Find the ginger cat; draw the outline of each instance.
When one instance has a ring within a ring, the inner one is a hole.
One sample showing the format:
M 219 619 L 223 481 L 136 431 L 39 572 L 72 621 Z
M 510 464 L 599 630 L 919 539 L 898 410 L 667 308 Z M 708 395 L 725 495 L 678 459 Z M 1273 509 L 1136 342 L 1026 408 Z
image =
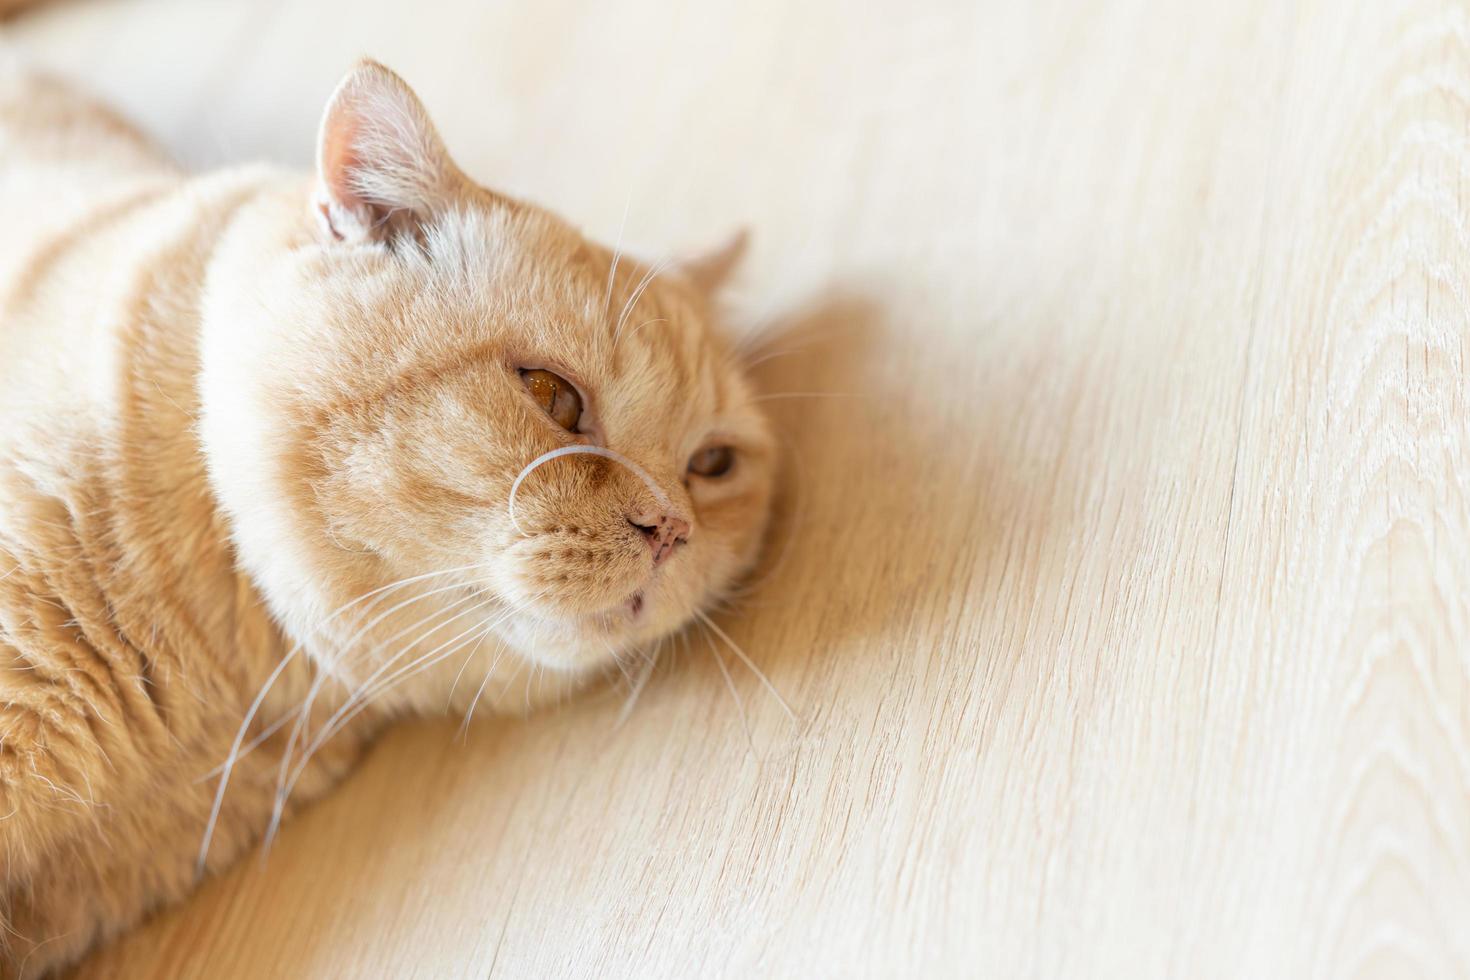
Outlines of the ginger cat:
M 0 976 L 42 975 L 188 892 L 202 875 L 228 866 L 291 809 L 327 791 L 353 763 L 365 741 L 394 714 L 520 706 L 555 696 L 651 651 L 751 566 L 768 517 L 775 459 L 772 437 L 734 350 L 716 330 L 709 294 L 734 251 L 674 269 L 648 268 L 590 242 L 547 210 L 478 187 L 451 161 L 417 97 L 387 68 L 363 62 L 339 86 L 323 114 L 314 176 L 255 166 L 188 177 L 127 123 L 54 81 L 0 67 L 0 492 Z

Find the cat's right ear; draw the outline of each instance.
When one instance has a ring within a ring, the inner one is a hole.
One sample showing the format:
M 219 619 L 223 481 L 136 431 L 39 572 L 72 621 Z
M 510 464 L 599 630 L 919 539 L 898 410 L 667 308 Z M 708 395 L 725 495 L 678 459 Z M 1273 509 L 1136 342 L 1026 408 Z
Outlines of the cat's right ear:
M 402 234 L 413 234 L 455 196 L 455 187 L 463 179 L 448 154 L 420 100 L 402 79 L 381 64 L 365 59 L 346 75 L 329 100 L 320 126 L 317 151 L 317 182 L 313 203 L 323 237 L 339 242 L 385 241 Z
M 736 268 L 748 250 L 749 234 L 746 229 L 740 228 L 727 237 L 723 242 L 689 257 L 679 264 L 680 271 L 697 287 L 708 295 L 713 296 L 719 293 L 731 278 Z

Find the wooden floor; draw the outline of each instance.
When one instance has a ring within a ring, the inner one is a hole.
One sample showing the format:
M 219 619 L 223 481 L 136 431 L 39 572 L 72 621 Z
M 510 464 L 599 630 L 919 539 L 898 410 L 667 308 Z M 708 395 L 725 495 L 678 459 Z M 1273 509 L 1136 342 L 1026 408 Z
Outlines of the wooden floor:
M 529 719 L 479 723 L 462 744 L 451 721 L 401 726 L 340 792 L 293 823 L 263 867 L 251 861 L 93 960 L 81 976 L 572 977 L 1385 977 L 1470 975 L 1470 220 L 1470 9 L 1462 3 L 1084 0 L 861 4 L 838 0 L 445 2 L 114 0 L 40 10 L 10 31 L 30 51 L 115 98 L 190 163 L 309 159 L 318 110 L 338 74 L 360 53 L 380 57 L 417 85 L 463 165 L 483 181 L 548 202 L 608 240 L 620 226 L 655 253 L 750 225 L 756 247 L 743 281 L 746 315 L 789 331 L 765 384 L 848 396 L 773 401 L 792 451 L 784 517 L 761 588 L 725 625 L 797 710 L 797 725 L 730 654 L 735 701 L 703 635 L 692 635 L 618 728 L 622 690 Z

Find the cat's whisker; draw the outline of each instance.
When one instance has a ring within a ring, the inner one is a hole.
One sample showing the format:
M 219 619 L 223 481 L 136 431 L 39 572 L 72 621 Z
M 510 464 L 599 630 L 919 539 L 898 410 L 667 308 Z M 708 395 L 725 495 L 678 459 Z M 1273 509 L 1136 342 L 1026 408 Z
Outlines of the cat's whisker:
M 657 666 L 659 653 L 662 649 L 665 640 L 661 637 L 652 654 L 648 656 L 644 665 L 633 683 L 628 697 L 620 711 L 614 726 L 615 730 L 621 728 L 630 716 L 644 688 L 647 684 Z
M 380 597 L 384 593 L 397 590 L 415 583 L 442 576 L 484 569 L 486 565 L 482 561 L 453 568 L 433 571 L 406 577 L 368 591 L 339 607 L 311 628 L 305 635 L 309 637 L 351 608 L 371 598 Z
M 746 370 L 750 370 L 766 362 L 782 357 L 805 353 L 805 349 L 793 349 L 780 349 L 764 353 L 756 357 L 744 361 L 743 365 Z
M 270 690 L 300 649 L 298 644 L 291 647 L 288 653 L 283 657 L 269 676 L 253 700 L 238 730 L 229 753 L 225 761 L 204 833 L 196 866 L 196 874 L 202 877 L 207 865 L 207 858 L 213 834 L 222 806 L 230 775 L 238 758 L 244 735 Z
M 402 608 L 431 597 L 456 590 L 472 590 L 467 598 L 471 598 L 482 591 L 463 581 L 457 581 L 443 586 L 439 586 L 400 602 L 379 614 L 367 623 L 359 628 L 346 640 L 336 645 L 336 651 L 329 666 L 335 669 L 345 666 L 344 656 L 356 650 L 358 642 L 388 617 Z M 383 642 L 390 642 L 405 634 L 401 632 Z M 464 600 L 456 600 L 454 604 L 459 604 Z M 478 569 L 483 566 L 470 566 Z
M 642 321 L 628 330 L 628 336 L 633 336 L 637 331 L 643 327 L 657 323 L 668 323 L 667 318 L 661 317 L 657 317 Z
M 533 669 L 528 674 L 524 700 L 525 713 L 529 715 L 532 709 L 531 696 L 531 691 L 533 683 L 539 679 L 545 667 L 539 663 L 534 665 Z
M 476 707 L 486 687 L 496 668 L 510 648 L 502 640 L 499 649 L 494 659 L 486 670 L 481 682 L 467 709 L 459 729 L 458 736 L 462 742 L 466 739 L 469 726 Z
M 276 806 L 273 815 L 272 828 L 276 825 L 285 802 L 312 755 L 375 698 L 398 680 L 414 672 L 416 666 L 421 665 L 425 668 L 432 665 L 425 662 L 456 642 L 486 627 L 478 623 L 391 675 L 374 687 L 375 682 L 400 659 L 434 633 L 468 614 L 460 606 L 477 600 L 485 593 L 481 592 L 458 600 L 448 608 L 438 610 L 381 644 L 377 650 L 409 632 L 415 631 L 435 616 L 450 612 L 449 617 L 421 634 L 378 667 L 336 711 L 304 751 L 301 759 L 288 780 L 286 775 L 293 752 L 295 737 L 302 729 L 302 723 L 309 719 L 309 704 L 303 706 L 301 718 L 291 746 L 283 757 L 278 782 Z M 444 659 L 461 649 L 461 644 L 437 659 Z M 308 700 L 315 697 L 315 689 Z
M 628 316 L 645 291 L 660 274 L 672 264 L 672 258 L 666 256 L 653 266 L 649 270 L 631 293 L 621 312 L 614 331 L 612 347 L 616 348 L 623 327 Z
M 631 687 L 633 680 L 622 661 L 622 657 L 613 645 L 609 640 L 603 639 L 603 645 L 607 650 L 609 655 L 609 659 L 614 668 L 621 674 L 623 678 Z
M 666 255 L 654 263 L 645 273 L 634 287 L 620 312 L 614 335 L 615 341 L 629 314 L 646 288 L 662 271 L 665 266 L 671 261 L 671 257 Z
M 436 615 L 472 600 L 484 590 L 476 589 L 465 596 L 455 600 L 395 633 L 376 646 L 361 648 L 357 646 L 360 640 L 391 615 L 408 606 L 443 593 L 464 589 L 474 589 L 467 582 L 453 582 L 406 599 L 383 611 L 359 628 L 347 639 L 336 644 L 336 650 L 324 667 L 329 668 L 320 672 L 314 680 L 312 691 L 313 697 L 330 677 L 346 665 L 348 656 L 355 652 L 361 653 L 382 647 L 417 629 Z M 476 565 L 471 568 L 479 568 L 483 566 Z
M 272 830 L 284 807 L 288 781 L 294 786 L 295 777 L 288 778 L 297 747 L 306 737 L 316 700 L 328 680 L 339 680 L 323 669 L 314 679 L 295 714 L 295 725 L 281 755 L 281 762 L 276 773 L 276 800 L 272 812 Z M 459 607 L 474 597 L 465 597 L 447 607 L 440 607 L 396 633 L 387 641 L 374 647 L 377 649 L 407 634 L 421 629 L 425 623 L 441 616 L 446 618 L 418 635 L 414 642 L 421 642 L 460 617 Z M 300 764 L 303 768 L 311 753 L 307 751 Z
M 467 732 L 476 707 L 488 683 L 505 654 L 510 651 L 510 647 L 502 640 L 500 649 L 487 669 L 475 695 L 465 713 L 458 735 L 462 742 L 467 736 Z M 524 612 L 533 603 L 547 594 L 550 590 L 543 590 L 516 607 L 517 611 Z
M 479 623 L 381 680 L 374 687 L 374 680 L 427 637 L 448 623 L 464 617 L 468 613 L 461 611 L 413 641 L 384 663 L 329 719 L 303 753 L 302 757 L 283 789 L 279 789 L 271 829 L 278 824 L 281 811 L 312 756 L 328 741 L 342 730 L 377 698 L 397 684 L 452 657 L 472 642 L 476 642 L 476 649 L 494 629 L 543 595 L 543 590 L 524 604 L 506 603 L 511 607 L 489 623 Z M 484 594 L 483 590 L 470 598 L 475 599 Z M 478 639 L 470 634 L 479 633 Z
M 799 724 L 797 716 L 785 699 L 765 674 L 724 630 L 704 613 L 696 609 L 694 614 L 699 621 L 715 632 L 725 643 L 755 675 L 775 699 L 793 723 Z
M 436 657 L 435 663 L 445 657 L 436 655 L 446 646 L 472 633 L 492 629 L 513 615 L 514 610 L 510 610 L 488 623 L 477 623 L 457 636 L 384 678 L 377 680 L 384 671 L 447 622 L 416 639 L 384 664 L 360 686 L 359 691 L 352 696 L 339 712 L 353 706 L 355 701 L 370 701 L 389 688 L 401 678 L 421 665 L 430 666 L 424 662 Z M 473 610 L 469 611 L 460 610 L 448 622 L 452 622 L 473 614 Z
M 267 695 L 302 647 L 302 640 L 298 640 L 283 657 L 268 677 L 251 703 L 237 731 L 226 759 L 220 768 L 220 780 L 202 839 L 195 873 L 202 875 L 207 865 L 208 854 L 232 771 L 240 756 L 245 734 L 259 711 Z M 309 637 L 351 608 L 367 600 L 399 589 L 420 581 L 481 567 L 480 562 L 454 569 L 440 570 L 404 578 L 373 589 L 343 605 L 312 627 L 303 638 Z
M 435 577 L 462 572 L 482 567 L 482 563 L 474 563 L 452 569 L 443 569 L 436 572 L 428 572 L 396 580 L 368 591 L 349 601 L 339 607 L 323 619 L 318 621 L 304 636 L 308 638 L 336 619 L 352 607 L 370 599 L 376 600 L 389 592 L 393 592 L 417 582 Z M 235 744 L 231 749 L 231 753 L 221 767 L 216 767 L 216 771 L 225 771 L 240 758 L 240 745 L 244 735 L 259 710 L 260 704 L 253 704 L 250 711 L 248 711 L 235 739 Z M 284 670 L 285 665 L 283 662 L 268 679 L 257 700 L 263 699 L 279 675 L 279 671 Z M 301 645 L 301 641 L 296 641 L 288 653 L 287 658 L 293 657 Z M 200 861 L 203 862 L 203 858 L 209 849 L 207 842 L 210 830 L 206 830 L 206 842 L 201 849 L 204 853 L 200 855 Z M 277 730 L 291 714 L 287 714 L 269 730 Z M 263 736 L 250 744 L 252 748 L 270 736 Z M 222 800 L 225 787 L 222 785 L 219 794 Z M 219 802 L 216 800 L 216 817 L 218 817 Z
M 466 587 L 457 582 L 436 588 L 401 601 L 379 614 L 359 629 L 344 643 L 340 645 L 330 665 L 332 670 L 325 664 L 318 670 L 299 709 L 297 719 L 281 759 L 277 786 L 282 786 L 296 747 L 310 718 L 310 713 L 321 690 L 330 679 L 335 679 L 335 670 L 343 666 L 343 651 L 351 652 L 357 642 L 379 623 L 402 608 L 446 592 Z M 387 639 L 378 648 L 419 629 L 434 617 L 454 609 L 473 599 L 472 595 L 453 601 L 447 606 L 442 606 Z
M 445 711 L 447 712 L 453 700 L 454 693 L 458 685 L 470 663 L 478 653 L 486 638 L 492 633 L 488 628 L 467 656 L 450 687 L 445 704 Z
M 438 575 L 451 574 L 484 567 L 478 564 L 457 568 L 401 580 L 363 594 L 351 602 L 339 608 L 336 612 L 313 628 L 312 633 L 321 627 L 351 606 L 371 597 L 375 603 L 390 593 L 422 579 Z M 284 725 L 298 714 L 298 710 L 294 708 L 284 713 L 247 743 L 236 756 L 236 760 L 249 754 L 281 729 Z M 213 769 L 197 778 L 195 782 L 203 782 L 219 774 L 225 770 L 227 762 L 223 762 Z
M 709 649 L 719 669 L 727 688 L 737 707 L 750 752 L 753 756 L 757 755 L 748 717 L 744 705 L 726 665 L 717 650 L 707 628 L 705 628 L 705 635 Z
M 363 686 L 329 719 L 304 753 L 291 781 L 291 786 L 299 779 L 309 758 L 327 742 L 341 731 L 376 699 L 402 682 L 449 659 L 472 643 L 483 641 L 496 624 L 492 623 L 487 625 L 477 625 L 458 634 L 429 653 L 402 667 L 371 687 Z M 420 641 L 415 641 L 389 661 L 395 662 Z
M 531 668 L 531 662 L 522 657 L 518 661 L 516 668 L 512 673 L 500 686 L 499 697 L 503 700 L 507 695 L 513 685 L 519 678 L 523 670 L 529 671 Z
M 284 713 L 259 733 L 249 742 L 245 744 L 240 753 L 240 758 L 244 758 L 266 741 L 277 732 L 298 713 L 294 709 Z M 223 772 L 226 764 L 222 762 L 213 769 L 195 779 L 195 783 L 204 782 Z
M 604 321 L 610 311 L 610 304 L 615 282 L 616 273 L 622 254 L 622 244 L 633 193 L 630 191 L 626 199 L 617 237 L 615 243 L 607 283 L 603 314 Z
M 292 771 L 289 779 L 278 789 L 269 824 L 262 843 L 262 861 L 269 849 L 280 824 L 286 803 L 316 752 L 371 704 L 372 698 L 387 687 L 376 690 L 372 695 L 354 696 L 357 703 L 349 702 L 353 709 L 344 713 L 341 709 L 329 720 L 315 739 L 304 749 L 300 761 Z M 431 662 L 426 663 L 402 676 L 410 676 L 439 662 L 450 657 L 473 641 L 465 638 L 477 628 L 455 637 L 459 642 Z

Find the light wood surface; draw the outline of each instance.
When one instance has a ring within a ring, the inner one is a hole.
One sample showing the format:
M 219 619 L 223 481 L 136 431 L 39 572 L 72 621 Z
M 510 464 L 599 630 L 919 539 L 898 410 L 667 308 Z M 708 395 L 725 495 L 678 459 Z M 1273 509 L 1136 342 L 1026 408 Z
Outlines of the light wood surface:
M 621 690 L 528 719 L 479 722 L 461 745 L 452 722 L 403 724 L 338 793 L 291 824 L 263 866 L 252 860 L 92 960 L 81 976 L 703 977 L 708 976 L 1382 977 L 1470 975 L 1470 488 L 1465 341 L 1470 325 L 1470 8 L 1458 3 L 1083 0 L 892 3 L 429 2 L 120 0 L 35 11 L 10 29 L 24 47 L 115 99 L 194 165 L 265 157 L 306 164 L 320 103 L 352 58 L 371 53 L 415 83 L 465 168 L 482 180 L 545 201 L 610 240 L 627 210 L 628 238 L 659 252 L 749 224 L 755 244 L 742 287 L 747 315 L 783 326 L 796 353 L 767 362 L 769 389 L 853 395 L 772 401 L 792 450 L 784 517 L 763 584 L 724 624 L 799 712 L 796 725 L 727 650 L 739 707 L 700 634 L 657 675 L 620 728 Z

